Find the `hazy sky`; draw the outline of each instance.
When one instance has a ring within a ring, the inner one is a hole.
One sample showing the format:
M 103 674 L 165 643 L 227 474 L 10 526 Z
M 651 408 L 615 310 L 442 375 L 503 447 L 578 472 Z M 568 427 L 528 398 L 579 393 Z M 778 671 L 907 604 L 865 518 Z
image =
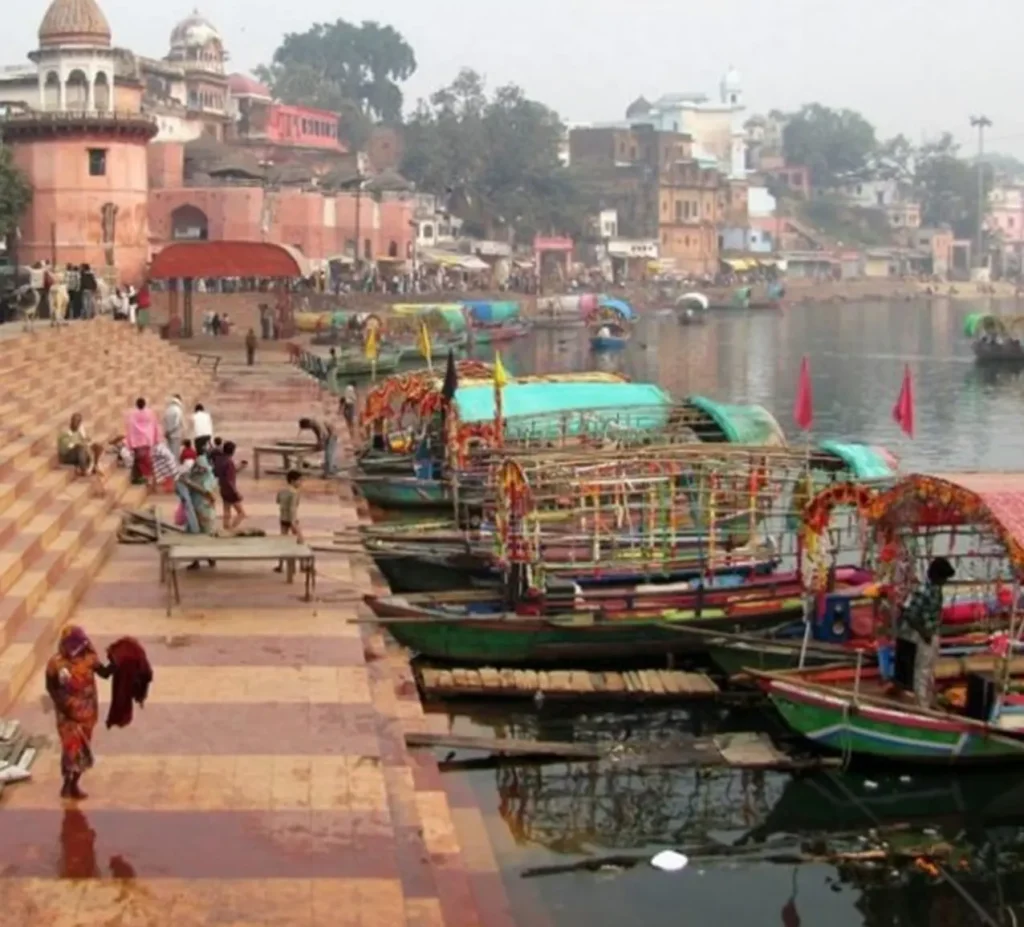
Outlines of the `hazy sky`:
M 315 21 L 376 19 L 394 25 L 414 47 L 420 68 L 404 89 L 409 105 L 451 79 L 462 65 L 483 72 L 491 86 L 514 81 L 573 123 L 620 119 L 628 103 L 641 93 L 651 98 L 669 91 L 715 92 L 721 74 L 732 63 L 740 70 L 751 110 L 788 109 L 809 101 L 860 109 L 884 136 L 902 131 L 915 141 L 948 128 L 974 144 L 967 122 L 971 113 L 984 112 L 994 121 L 990 147 L 1024 156 L 1024 113 L 1019 102 L 1024 73 L 1014 0 L 974 0 L 969 5 L 945 0 L 862 0 L 858 3 L 832 0 L 708 0 L 701 2 L 654 0 L 513 0 L 507 4 L 449 0 L 395 0 L 391 2 L 308 0 L 203 0 L 200 9 L 222 32 L 236 70 L 245 71 L 269 59 L 284 32 L 305 30 Z M 151 57 L 164 56 L 171 27 L 191 10 L 195 0 L 154 5 L 133 0 L 99 0 L 112 25 L 115 43 Z M 36 43 L 36 29 L 49 0 L 4 0 L 4 27 L 0 34 L 0 63 L 19 63 Z

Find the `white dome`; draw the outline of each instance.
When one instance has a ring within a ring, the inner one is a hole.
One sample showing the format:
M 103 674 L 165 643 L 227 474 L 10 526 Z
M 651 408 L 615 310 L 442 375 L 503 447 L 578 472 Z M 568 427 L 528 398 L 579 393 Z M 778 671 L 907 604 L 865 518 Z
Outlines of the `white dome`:
M 171 47 L 172 51 L 202 48 L 213 42 L 220 44 L 222 40 L 220 33 L 211 23 L 195 9 L 192 14 L 177 25 L 171 33 Z
M 742 87 L 741 75 L 736 68 L 730 66 L 722 80 L 722 86 L 725 91 L 740 91 Z

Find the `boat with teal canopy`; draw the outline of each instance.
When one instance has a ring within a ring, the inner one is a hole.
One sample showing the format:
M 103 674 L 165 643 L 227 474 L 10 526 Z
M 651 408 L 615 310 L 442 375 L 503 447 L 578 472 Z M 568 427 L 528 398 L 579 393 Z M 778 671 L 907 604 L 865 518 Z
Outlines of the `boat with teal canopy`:
M 598 296 L 598 307 L 610 310 L 620 316 L 623 320 L 632 322 L 638 320 L 638 315 L 630 304 L 620 299 L 605 295 Z
M 703 396 L 691 396 L 685 401 L 688 407 L 702 413 L 704 420 L 692 427 L 701 441 L 713 443 L 729 443 L 756 446 L 784 446 L 786 442 L 784 432 L 772 413 L 762 406 L 751 404 L 732 404 L 720 403 Z
M 496 301 L 470 300 L 463 303 L 473 322 L 480 325 L 491 326 L 511 322 L 519 319 L 521 312 L 520 302 L 514 301 Z
M 673 405 L 670 395 L 655 384 L 623 382 L 520 382 L 507 385 L 501 391 L 502 417 L 505 421 L 506 437 L 540 439 L 598 433 L 625 421 L 631 430 L 654 431 L 667 426 Z M 496 415 L 495 388 L 490 384 L 476 384 L 457 389 L 454 399 L 454 409 L 461 426 L 494 422 Z
M 823 451 L 839 459 L 851 476 L 860 482 L 882 481 L 892 479 L 898 475 L 898 463 L 891 454 L 881 447 L 857 443 L 851 443 L 834 440 L 826 440 L 819 443 L 818 447 Z

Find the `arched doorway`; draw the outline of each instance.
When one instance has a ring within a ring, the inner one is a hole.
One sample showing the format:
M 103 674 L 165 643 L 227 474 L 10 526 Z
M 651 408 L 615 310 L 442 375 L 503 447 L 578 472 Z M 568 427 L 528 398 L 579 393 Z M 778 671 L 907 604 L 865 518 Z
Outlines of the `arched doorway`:
M 190 205 L 184 205 L 174 210 L 171 215 L 171 239 L 181 241 L 207 241 L 209 236 L 208 221 L 206 214 L 197 207 Z
M 101 72 L 96 75 L 93 90 L 93 108 L 99 112 L 108 112 L 111 108 L 111 90 L 108 78 L 106 72 Z
M 88 108 L 89 90 L 88 80 L 84 72 L 79 69 L 75 69 L 68 76 L 65 89 L 65 109 L 69 111 L 84 111 Z

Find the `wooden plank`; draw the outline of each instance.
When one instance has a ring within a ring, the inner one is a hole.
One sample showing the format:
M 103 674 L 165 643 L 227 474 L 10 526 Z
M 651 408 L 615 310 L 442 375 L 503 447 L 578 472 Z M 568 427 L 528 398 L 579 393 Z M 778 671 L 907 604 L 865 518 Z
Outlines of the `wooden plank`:
M 438 734 L 422 732 L 406 732 L 405 741 L 408 747 L 436 747 L 455 749 L 477 750 L 492 753 L 523 756 L 549 756 L 585 759 L 599 759 L 607 753 L 607 749 L 599 745 L 595 745 L 514 739 L 510 738 L 493 738 L 448 734 Z

